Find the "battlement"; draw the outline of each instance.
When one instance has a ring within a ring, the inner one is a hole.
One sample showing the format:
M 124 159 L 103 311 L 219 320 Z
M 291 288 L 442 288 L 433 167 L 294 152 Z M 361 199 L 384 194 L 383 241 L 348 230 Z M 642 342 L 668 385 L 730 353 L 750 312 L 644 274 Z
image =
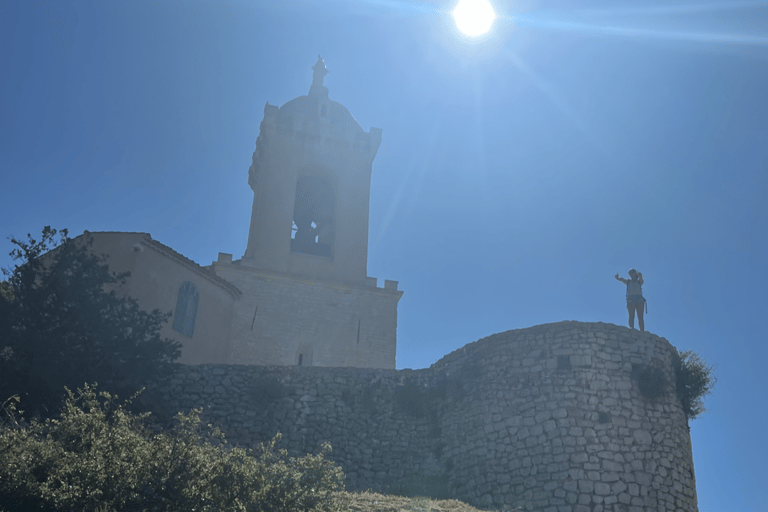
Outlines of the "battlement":
M 207 406 L 206 415 L 226 432 L 230 442 L 249 447 L 282 432 L 284 445 L 294 456 L 315 451 L 324 440 L 332 442 L 332 458 L 345 469 L 347 488 L 458 498 L 477 506 L 497 509 L 520 506 L 529 511 L 628 511 L 698 511 L 688 423 L 675 393 L 674 347 L 662 337 L 609 324 L 568 321 L 503 332 L 475 341 L 443 357 L 429 368 L 417 370 L 217 365 L 181 367 L 156 389 L 162 390 L 169 411 Z M 656 394 L 650 397 L 638 375 L 653 375 Z
M 399 281 L 385 279 L 382 287 L 378 287 L 378 278 L 368 276 L 366 278 L 365 285 L 370 287 L 396 291 L 398 290 Z M 220 252 L 219 251 L 217 261 L 211 263 L 212 265 L 219 264 L 227 265 L 233 263 L 233 254 Z M 242 260 L 238 263 L 247 266 L 250 262 Z M 338 286 L 336 283 L 334 286 Z

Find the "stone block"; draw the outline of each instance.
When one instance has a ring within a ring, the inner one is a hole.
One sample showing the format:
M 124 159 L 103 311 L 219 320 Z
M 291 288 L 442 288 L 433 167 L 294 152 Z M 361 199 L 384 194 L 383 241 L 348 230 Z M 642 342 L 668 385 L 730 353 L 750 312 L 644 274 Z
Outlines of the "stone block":
M 610 485 L 606 483 L 602 482 L 596 482 L 594 488 L 594 492 L 598 495 L 605 496 L 610 495 L 611 491 Z
M 570 358 L 571 365 L 574 367 L 592 367 L 592 359 L 590 355 L 571 355 Z
M 651 474 L 639 471 L 634 472 L 635 478 L 638 484 L 642 486 L 646 486 L 651 485 L 652 481 L 652 476 Z
M 571 456 L 571 460 L 575 463 L 585 463 L 589 461 L 589 457 L 586 453 L 580 452 L 582 453 L 576 453 Z
M 608 460 L 602 460 L 602 469 L 606 471 L 615 472 L 623 472 L 624 468 L 623 464 L 614 461 Z
M 641 445 L 646 445 L 652 443 L 653 439 L 650 433 L 646 430 L 638 429 L 633 432 L 633 436 L 636 442 Z
M 611 485 L 611 489 L 613 493 L 613 494 L 617 495 L 624 492 L 627 488 L 627 486 L 624 482 L 618 481 Z

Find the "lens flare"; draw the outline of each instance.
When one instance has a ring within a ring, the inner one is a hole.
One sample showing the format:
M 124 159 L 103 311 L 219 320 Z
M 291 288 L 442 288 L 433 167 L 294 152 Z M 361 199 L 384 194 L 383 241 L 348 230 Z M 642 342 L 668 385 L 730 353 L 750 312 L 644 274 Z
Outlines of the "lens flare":
M 453 16 L 457 26 L 462 32 L 469 36 L 478 36 L 487 32 L 490 28 L 495 18 L 495 14 L 491 5 L 487 0 L 460 0 L 457 6 L 453 12 Z

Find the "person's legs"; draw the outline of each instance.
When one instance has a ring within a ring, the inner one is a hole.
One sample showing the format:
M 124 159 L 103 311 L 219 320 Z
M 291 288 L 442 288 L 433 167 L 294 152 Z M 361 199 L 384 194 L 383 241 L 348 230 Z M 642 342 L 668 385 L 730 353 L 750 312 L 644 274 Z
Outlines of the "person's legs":
M 634 303 L 628 302 L 627 304 L 627 308 L 629 316 L 629 326 L 632 330 L 634 327 L 634 319 L 635 307 Z
M 644 331 L 644 302 L 637 302 L 639 303 L 635 303 L 635 305 L 637 312 L 638 322 L 639 328 L 641 332 Z

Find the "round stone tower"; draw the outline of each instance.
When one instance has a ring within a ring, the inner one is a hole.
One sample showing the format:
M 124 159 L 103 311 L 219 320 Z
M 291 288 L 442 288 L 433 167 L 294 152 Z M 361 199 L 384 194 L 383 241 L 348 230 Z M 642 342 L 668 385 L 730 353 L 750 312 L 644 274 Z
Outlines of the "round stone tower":
M 450 486 L 462 500 L 488 506 L 522 506 L 524 510 L 583 512 L 697 511 L 697 502 L 688 421 L 676 396 L 673 361 L 678 352 L 664 337 L 603 323 L 562 322 L 500 333 L 470 344 L 444 357 L 432 367 L 436 380 L 456 378 L 463 382 L 463 394 L 444 409 L 440 419 L 444 460 L 450 460 Z

